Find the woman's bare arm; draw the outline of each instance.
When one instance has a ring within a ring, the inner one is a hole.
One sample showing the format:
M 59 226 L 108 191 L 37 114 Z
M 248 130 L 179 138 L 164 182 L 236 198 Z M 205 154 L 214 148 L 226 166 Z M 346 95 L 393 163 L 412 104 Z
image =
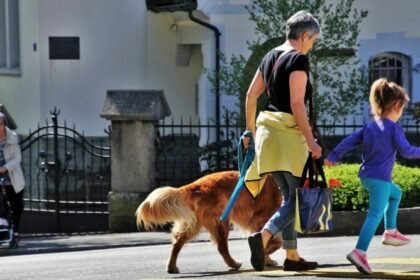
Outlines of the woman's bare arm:
M 321 157 L 322 152 L 321 148 L 317 143 L 313 135 L 312 131 L 307 115 L 304 98 L 305 96 L 307 80 L 308 78 L 306 72 L 302 71 L 293 71 L 290 75 L 289 81 L 290 89 L 290 95 L 291 109 L 295 118 L 297 124 L 301 130 L 305 138 L 312 153 L 313 158 L 317 158 Z
M 246 129 L 252 132 L 255 139 L 256 123 L 256 119 L 257 101 L 258 99 L 264 91 L 265 87 L 263 76 L 261 71 L 257 70 L 247 92 L 245 103 L 246 121 Z M 249 143 L 248 141 L 243 143 L 246 149 L 248 147 Z

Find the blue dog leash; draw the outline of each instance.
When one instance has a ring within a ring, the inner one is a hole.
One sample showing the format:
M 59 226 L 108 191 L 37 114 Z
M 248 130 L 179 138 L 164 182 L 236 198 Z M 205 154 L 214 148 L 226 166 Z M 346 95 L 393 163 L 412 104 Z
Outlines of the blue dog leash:
M 252 132 L 247 130 L 243 134 L 239 139 L 238 148 L 238 166 L 240 173 L 240 177 L 221 216 L 220 217 L 220 221 L 225 221 L 228 217 L 240 193 L 245 186 L 244 182 L 246 173 L 252 162 L 254 158 L 255 154 L 254 143 L 253 139 Z M 242 140 L 245 137 L 249 137 L 251 142 L 251 147 L 246 150 L 245 159 L 243 159 L 243 155 Z

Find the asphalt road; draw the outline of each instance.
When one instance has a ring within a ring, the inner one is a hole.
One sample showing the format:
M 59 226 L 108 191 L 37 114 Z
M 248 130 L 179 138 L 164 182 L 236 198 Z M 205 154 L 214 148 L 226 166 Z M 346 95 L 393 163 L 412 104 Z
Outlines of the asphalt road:
M 224 263 L 215 246 L 208 242 L 196 242 L 188 244 L 181 252 L 178 260 L 179 274 L 167 274 L 165 270 L 166 261 L 169 255 L 171 246 L 167 244 L 159 245 L 145 245 L 133 247 L 102 249 L 55 253 L 6 256 L 0 257 L 0 279 L 33 280 L 64 279 L 81 279 L 85 280 L 98 279 L 102 280 L 111 279 L 125 280 L 138 279 L 268 279 L 276 278 L 287 279 L 359 279 L 363 278 L 376 279 L 420 279 L 420 235 L 409 235 L 412 239 L 412 244 L 402 247 L 395 247 L 383 246 L 380 242 L 380 236 L 376 236 L 371 245 L 368 255 L 374 274 L 367 277 L 359 273 L 345 258 L 346 254 L 354 247 L 357 237 L 346 237 L 300 238 L 299 243 L 299 249 L 302 256 L 309 260 L 317 260 L 320 264 L 320 268 L 314 271 L 302 272 L 284 272 L 281 267 L 284 257 L 284 252 L 278 251 L 271 256 L 280 263 L 279 267 L 272 268 L 262 272 L 257 272 L 252 269 L 249 260 L 250 255 L 246 239 L 230 240 L 230 246 L 231 254 L 235 259 L 244 262 L 239 271 L 230 271 Z

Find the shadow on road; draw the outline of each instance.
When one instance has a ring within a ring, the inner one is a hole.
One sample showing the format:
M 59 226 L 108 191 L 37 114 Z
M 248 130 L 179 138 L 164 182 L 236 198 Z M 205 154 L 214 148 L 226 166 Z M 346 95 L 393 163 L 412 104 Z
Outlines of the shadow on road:
M 258 272 L 252 269 L 221 271 L 204 272 L 190 273 L 184 273 L 173 277 L 173 279 L 203 278 L 210 277 L 216 277 L 226 275 L 232 275 L 237 274 L 238 276 L 245 277 L 249 275 L 257 276 L 263 278 L 278 278 L 298 276 L 311 276 L 336 279 L 346 279 L 350 278 L 355 279 L 384 279 L 407 280 L 416 280 L 420 279 L 420 271 L 409 271 L 387 270 L 377 271 L 370 275 L 366 275 L 362 274 L 352 267 L 354 265 L 341 263 L 341 264 L 321 264 L 318 269 L 309 271 L 302 271 L 298 272 L 288 271 L 283 271 L 281 266 L 267 268 L 262 272 Z

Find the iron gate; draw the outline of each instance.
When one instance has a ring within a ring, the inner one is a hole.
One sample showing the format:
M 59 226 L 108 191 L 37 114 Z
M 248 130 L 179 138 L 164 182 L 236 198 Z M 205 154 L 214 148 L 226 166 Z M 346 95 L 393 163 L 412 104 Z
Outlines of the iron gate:
M 110 130 L 105 131 L 109 137 L 95 138 L 89 139 L 75 129 L 75 125 L 68 127 L 65 121 L 63 125 L 58 124 L 58 118 L 60 111 L 55 108 L 51 112 L 51 122 L 46 121 L 45 126 L 40 126 L 21 141 L 22 161 L 26 183 L 24 198 L 25 208 L 21 223 L 22 232 L 31 233 L 61 233 L 84 232 L 95 232 L 108 230 L 108 200 L 107 195 L 111 188 L 110 183 Z

